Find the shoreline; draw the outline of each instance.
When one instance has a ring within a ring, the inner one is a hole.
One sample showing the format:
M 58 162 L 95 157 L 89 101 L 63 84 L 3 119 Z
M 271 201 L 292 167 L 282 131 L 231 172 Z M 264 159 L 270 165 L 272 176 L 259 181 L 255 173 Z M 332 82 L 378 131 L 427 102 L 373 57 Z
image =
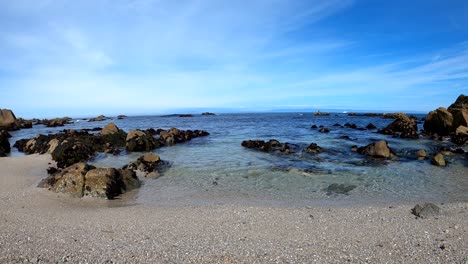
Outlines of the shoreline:
M 50 162 L 49 156 L 30 155 L 24 158 L 0 158 L 1 195 L 0 204 L 0 262 L 93 262 L 102 263 L 107 261 L 122 262 L 194 263 L 271 262 L 372 262 L 463 263 L 468 260 L 468 202 L 457 202 L 440 205 L 442 211 L 441 215 L 425 219 L 417 219 L 409 212 L 414 205 L 400 203 L 390 206 L 333 207 L 325 206 L 295 207 L 255 206 L 235 204 L 172 206 L 131 203 L 119 201 L 100 200 L 95 198 L 76 199 L 35 187 Z

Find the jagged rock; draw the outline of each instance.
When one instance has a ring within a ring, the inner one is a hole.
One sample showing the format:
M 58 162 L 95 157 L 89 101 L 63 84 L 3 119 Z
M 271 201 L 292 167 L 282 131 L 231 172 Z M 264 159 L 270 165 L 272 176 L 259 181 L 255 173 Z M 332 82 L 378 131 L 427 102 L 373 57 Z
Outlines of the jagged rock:
M 378 128 L 374 125 L 375 124 L 370 123 L 366 126 L 366 129 L 370 130 Z
M 91 146 L 80 141 L 73 139 L 68 139 L 63 141 L 56 147 L 52 153 L 52 158 L 56 161 L 59 168 L 63 168 L 69 166 L 78 162 L 83 162 L 88 160 L 94 155 L 95 151 Z
M 131 189 L 138 188 L 140 184 L 136 175 L 133 171 L 110 168 L 96 168 L 85 163 L 77 163 L 62 170 L 60 170 L 49 168 L 48 172 L 53 173 L 39 183 L 39 187 L 48 188 L 54 192 L 67 193 L 73 196 L 78 197 L 89 196 L 106 198 L 111 199 Z
M 435 155 L 434 155 L 431 160 L 431 164 L 438 166 L 444 167 L 446 166 L 446 162 L 444 157 L 445 156 L 440 153 L 439 153 Z
M 357 152 L 363 155 L 369 156 L 377 158 L 392 158 L 397 157 L 395 153 L 392 149 L 388 147 L 388 145 L 387 141 L 381 140 L 383 141 L 378 141 L 368 145 L 364 147 L 357 148 Z
M 243 141 L 241 144 L 242 146 L 250 149 L 254 149 L 266 152 L 270 152 L 284 154 L 291 154 L 295 152 L 292 145 L 288 143 L 282 143 L 277 140 L 273 139 L 272 139 L 267 142 L 266 142 L 262 140 L 251 140 Z
M 161 160 L 159 156 L 153 153 L 148 153 L 142 156 L 141 156 L 135 161 L 129 164 L 124 166 L 123 169 L 142 172 L 144 177 L 150 177 L 154 178 L 159 177 L 164 170 L 169 167 L 169 163 L 165 161 Z
M 419 150 L 415 152 L 415 154 L 418 160 L 423 160 L 427 158 L 427 154 L 425 150 Z
M 319 146 L 315 143 L 311 143 L 306 149 L 306 152 L 311 154 L 315 154 L 323 152 L 324 150 Z
M 453 116 L 447 109 L 443 107 L 439 107 L 439 108 L 435 110 L 430 112 L 427 116 L 424 123 L 424 130 L 427 132 L 432 133 L 436 133 L 439 135 L 448 135 L 453 125 Z
M 395 115 L 396 119 L 390 124 L 382 130 L 379 131 L 379 133 L 387 135 L 391 135 L 398 136 L 402 138 L 416 139 L 420 138 L 417 132 L 418 130 L 416 121 L 405 114 L 401 113 L 400 113 Z
M 412 210 L 412 214 L 416 216 L 418 218 L 427 218 L 435 216 L 438 216 L 440 213 L 440 208 L 436 205 L 432 203 L 425 203 L 423 204 L 417 204 Z
M 12 110 L 6 109 L 0 109 L 0 129 L 4 129 L 8 131 L 19 130 L 20 128 L 19 123 L 18 125 L 16 117 L 14 114 Z
M 138 130 L 132 130 L 127 134 L 126 141 L 126 146 L 127 150 L 132 151 L 149 151 L 154 149 L 160 146 L 159 142 L 149 133 L 145 133 L 144 131 Z
M 10 135 L 9 134 L 6 130 L 1 130 L 0 133 L 0 157 L 5 157 L 6 155 L 6 154 L 10 153 L 11 149 L 11 147 L 8 139 Z

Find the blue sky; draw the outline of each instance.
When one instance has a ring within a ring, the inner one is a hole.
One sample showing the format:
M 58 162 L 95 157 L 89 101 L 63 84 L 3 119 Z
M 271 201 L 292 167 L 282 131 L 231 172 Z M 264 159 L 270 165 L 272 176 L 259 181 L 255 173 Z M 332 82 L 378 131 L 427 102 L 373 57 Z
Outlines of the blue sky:
M 83 116 L 102 114 L 143 114 L 191 111 L 198 108 L 237 111 L 268 111 L 280 109 L 346 109 L 396 111 L 401 110 L 427 111 L 452 103 L 460 93 L 468 94 L 468 1 L 448 1 L 312 0 L 302 1 L 280 0 L 221 1 L 217 0 L 84 0 L 80 1 L 28 0 L 5 0 L 0 2 L 0 108 L 12 108 L 17 115 L 26 117 Z

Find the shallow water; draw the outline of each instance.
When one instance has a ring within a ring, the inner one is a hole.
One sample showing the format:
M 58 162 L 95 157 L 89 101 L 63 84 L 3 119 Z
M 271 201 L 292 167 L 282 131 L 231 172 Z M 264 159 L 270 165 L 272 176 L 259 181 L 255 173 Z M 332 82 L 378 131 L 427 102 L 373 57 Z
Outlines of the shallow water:
M 447 157 L 449 164 L 446 168 L 433 167 L 428 160 L 420 161 L 414 160 L 412 152 L 419 149 L 424 149 L 429 153 L 434 153 L 436 147 L 442 145 L 450 146 L 450 142 L 437 142 L 426 139 L 412 140 L 399 139 L 384 135 L 377 134 L 375 130 L 358 130 L 332 126 L 336 124 L 354 123 L 359 127 L 365 127 L 369 122 L 381 129 L 393 120 L 380 117 L 350 117 L 344 114 L 334 114 L 320 117 L 307 113 L 264 113 L 260 114 L 225 114 L 214 116 L 197 116 L 188 118 L 151 116 L 131 117 L 121 120 L 110 120 L 90 123 L 79 119 L 73 124 L 59 128 L 47 128 L 40 125 L 28 130 L 13 132 L 12 143 L 19 139 L 32 137 L 36 134 L 56 133 L 64 129 L 76 129 L 102 127 L 111 121 L 124 130 L 155 128 L 204 129 L 212 135 L 173 146 L 154 150 L 162 159 L 171 162 L 171 166 L 159 179 L 145 179 L 143 187 L 135 194 L 138 203 L 161 203 L 168 201 L 184 203 L 188 201 L 215 203 L 233 199 L 243 199 L 247 201 L 265 201 L 288 202 L 292 200 L 307 203 L 350 203 L 414 201 L 424 200 L 431 201 L 449 201 L 468 200 L 468 164 L 466 155 Z M 312 141 L 325 149 L 324 153 L 313 155 L 302 152 L 291 155 L 275 155 L 246 149 L 241 146 L 242 140 L 255 139 L 269 140 L 273 138 L 285 142 L 297 144 L 304 150 Z M 387 139 L 391 148 L 397 152 L 399 159 L 392 161 L 372 161 L 350 150 L 352 145 L 363 146 L 380 139 Z M 108 167 L 120 167 L 136 159 L 141 153 L 124 153 L 118 156 L 99 154 L 90 162 L 95 166 Z M 341 184 L 356 187 L 346 194 L 329 193 L 325 190 L 332 184 Z M 313 124 L 322 125 L 330 129 L 330 133 L 319 133 L 317 129 L 310 129 Z M 340 139 L 344 135 L 349 136 L 352 140 Z M 22 154 L 14 151 L 13 156 Z

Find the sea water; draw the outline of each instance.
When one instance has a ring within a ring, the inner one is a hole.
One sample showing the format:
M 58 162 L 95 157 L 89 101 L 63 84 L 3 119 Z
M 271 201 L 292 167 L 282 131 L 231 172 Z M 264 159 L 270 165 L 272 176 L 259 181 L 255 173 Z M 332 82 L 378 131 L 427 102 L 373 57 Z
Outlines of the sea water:
M 95 122 L 79 119 L 64 127 L 50 128 L 39 125 L 12 133 L 11 144 L 20 139 L 33 137 L 37 134 L 57 133 L 65 129 L 78 129 L 102 127 L 111 121 L 127 132 L 133 129 L 163 128 L 196 129 L 207 130 L 211 135 L 172 146 L 160 148 L 153 151 L 172 165 L 158 179 L 144 179 L 142 188 L 132 194 L 136 203 L 178 203 L 182 204 L 205 203 L 211 204 L 241 201 L 254 204 L 263 203 L 296 204 L 351 203 L 419 201 L 468 201 L 468 163 L 466 155 L 447 156 L 448 166 L 443 168 L 431 165 L 429 160 L 417 161 L 413 152 L 422 148 L 432 155 L 440 146 L 454 146 L 449 142 L 434 141 L 426 138 L 415 140 L 402 139 L 380 134 L 376 130 L 362 130 L 333 126 L 337 124 L 353 123 L 362 128 L 371 122 L 380 130 L 394 120 L 380 117 L 352 116 L 339 113 L 328 116 L 315 116 L 311 113 L 254 113 L 250 114 L 221 114 L 213 116 L 195 115 L 191 117 L 165 116 L 139 116 Z M 250 139 L 273 139 L 298 145 L 303 150 L 311 143 L 316 143 L 326 151 L 314 156 L 303 151 L 289 155 L 271 154 L 248 149 L 241 146 L 241 141 Z M 351 146 L 364 146 L 378 140 L 387 140 L 389 145 L 399 156 L 394 160 L 373 160 L 351 151 Z M 119 168 L 137 159 L 143 153 L 128 153 L 124 151 L 119 156 L 99 153 L 89 161 L 94 166 Z M 338 184 L 351 190 L 343 193 L 329 191 L 329 185 Z M 321 133 L 316 129 L 310 129 L 313 124 L 330 128 L 330 133 Z M 12 156 L 23 155 L 13 148 Z M 425 116 L 416 115 L 420 121 Z

